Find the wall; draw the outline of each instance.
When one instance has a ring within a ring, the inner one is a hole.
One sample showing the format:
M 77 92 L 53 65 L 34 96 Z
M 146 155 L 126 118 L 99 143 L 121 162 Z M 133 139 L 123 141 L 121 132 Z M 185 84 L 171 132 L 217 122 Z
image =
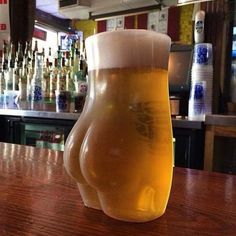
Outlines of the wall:
M 45 50 L 45 57 L 48 57 L 49 49 L 50 46 L 53 58 L 56 54 L 58 49 L 58 35 L 56 31 L 49 30 L 45 28 L 43 28 L 39 26 L 35 26 L 35 27 L 40 29 L 46 32 L 47 33 L 46 40 L 46 41 L 38 39 L 39 38 L 32 38 L 32 46 L 33 48 L 35 44 L 35 40 L 37 40 L 38 46 L 39 53 L 40 52 L 42 52 L 43 47 Z
M 85 40 L 88 36 L 92 35 L 97 32 L 97 22 L 96 22 L 92 20 L 73 20 L 72 23 L 72 27 L 79 31 L 82 31 L 83 32 L 83 36 Z
M 192 22 L 193 4 L 189 4 L 191 5 L 187 5 L 180 7 L 178 7 L 178 12 L 171 10 L 173 11 L 170 12 L 175 14 L 174 19 L 171 18 L 171 24 L 168 25 L 168 28 L 171 28 L 171 33 L 175 35 L 172 40 L 187 44 L 192 44 L 192 35 L 193 33 Z M 84 32 L 84 39 L 93 34 L 99 32 L 105 31 L 106 25 L 106 21 L 100 21 L 96 22 L 92 20 L 74 20 L 73 22 L 72 20 L 72 25 L 76 30 Z M 147 26 L 145 27 L 143 26 L 147 24 L 147 16 L 145 19 L 145 14 L 140 14 L 142 15 L 136 15 L 131 17 L 125 23 L 126 28 L 147 28 Z M 131 27 L 127 27 L 127 22 L 129 26 L 134 25 Z M 176 21 L 175 19 L 177 19 L 177 23 Z

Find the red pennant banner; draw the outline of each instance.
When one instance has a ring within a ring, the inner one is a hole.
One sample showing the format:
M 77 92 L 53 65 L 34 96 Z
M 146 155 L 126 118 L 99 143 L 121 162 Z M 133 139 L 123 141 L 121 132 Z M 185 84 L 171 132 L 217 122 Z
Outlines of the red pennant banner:
M 0 30 L 6 30 L 7 26 L 6 28 L 6 24 L 3 23 L 2 25 L 0 22 Z
M 0 4 L 8 4 L 8 1 L 6 0 L 0 0 Z
M 2 50 L 3 42 L 4 40 L 8 41 L 10 38 L 10 28 L 9 5 L 9 1 L 7 0 L 0 0 L 0 51 Z
M 0 0 L 0 33 L 6 33 L 10 32 L 10 28 L 9 13 L 9 2 L 6 0 Z

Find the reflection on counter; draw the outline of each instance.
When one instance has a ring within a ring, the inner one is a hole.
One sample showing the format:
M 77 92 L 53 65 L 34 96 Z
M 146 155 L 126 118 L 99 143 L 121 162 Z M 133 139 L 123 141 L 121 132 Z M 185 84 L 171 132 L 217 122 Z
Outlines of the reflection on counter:
M 64 151 L 64 141 L 65 143 L 64 134 L 64 129 L 63 127 L 55 126 L 51 126 L 36 124 L 21 124 L 21 131 L 22 129 L 21 136 L 21 144 L 33 146 L 35 146 L 39 148 L 46 148 L 54 150 L 63 151 Z
M 64 150 L 64 144 L 67 137 L 72 128 L 79 116 L 79 113 L 67 113 L 45 112 L 31 111 L 28 115 L 27 111 L 23 111 L 22 116 L 12 115 L 2 115 L 2 111 L 9 111 L 18 112 L 19 110 L 8 109 L 4 110 L 0 110 L 0 141 L 3 142 L 13 143 L 26 145 L 33 146 L 40 148 L 44 148 L 62 151 Z M 55 117 L 58 113 L 59 117 Z
M 18 91 L 7 91 L 4 95 L 0 95 L 0 109 L 20 110 L 39 111 L 58 112 L 81 113 L 85 102 L 86 94 L 83 94 L 75 93 L 73 97 L 68 97 L 67 95 L 66 100 L 62 97 L 58 97 L 57 101 L 49 102 L 48 101 L 41 103 L 25 101 L 22 101 L 18 99 Z

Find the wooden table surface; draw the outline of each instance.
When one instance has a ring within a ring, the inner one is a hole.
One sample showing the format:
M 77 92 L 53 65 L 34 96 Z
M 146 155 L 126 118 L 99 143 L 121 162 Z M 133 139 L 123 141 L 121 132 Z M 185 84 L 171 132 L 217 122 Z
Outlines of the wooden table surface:
M 64 170 L 62 158 L 62 152 L 53 151 L 45 149 L 37 149 L 32 147 L 2 143 L 0 143 L 0 235 L 55 235 L 59 236 L 64 235 L 84 235 L 88 236 L 92 235 L 121 235 L 136 236 L 143 235 L 147 236 L 152 235 L 203 235 L 222 236 L 236 235 L 236 176 L 179 168 L 175 168 L 171 194 L 166 213 L 160 218 L 148 223 L 127 223 L 112 219 L 107 216 L 100 211 L 87 208 L 83 206 L 80 196 L 75 183 L 70 178 Z

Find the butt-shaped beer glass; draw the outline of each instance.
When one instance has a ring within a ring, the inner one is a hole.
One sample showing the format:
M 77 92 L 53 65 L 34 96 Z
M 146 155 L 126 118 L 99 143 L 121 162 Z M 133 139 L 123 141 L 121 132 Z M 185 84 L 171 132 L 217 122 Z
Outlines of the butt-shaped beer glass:
M 105 214 L 117 219 L 126 221 L 141 222 L 149 221 L 159 217 L 165 212 L 171 187 L 173 167 L 173 152 L 171 118 L 169 104 L 168 81 L 168 63 L 170 44 L 170 39 L 167 35 L 145 30 L 122 30 L 97 34 L 86 39 L 86 45 L 89 79 L 89 91 L 82 114 L 73 128 L 66 142 L 64 154 L 64 163 L 67 171 L 77 181 L 82 200 L 86 206 L 103 210 Z

